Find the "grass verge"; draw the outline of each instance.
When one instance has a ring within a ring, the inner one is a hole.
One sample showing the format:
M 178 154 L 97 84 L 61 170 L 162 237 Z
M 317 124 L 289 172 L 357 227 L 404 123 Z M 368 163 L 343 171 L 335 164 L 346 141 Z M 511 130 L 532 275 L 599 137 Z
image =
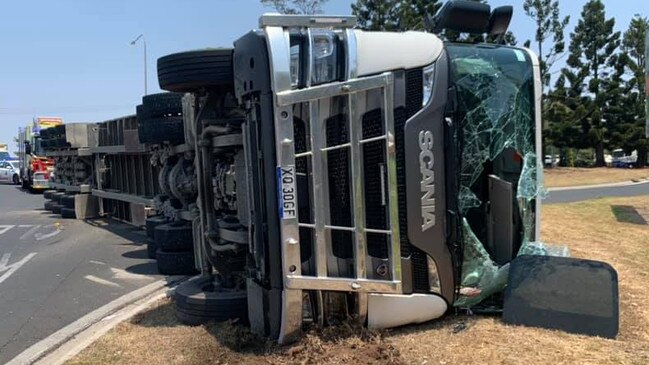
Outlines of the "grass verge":
M 621 182 L 635 180 L 649 179 L 649 168 L 639 169 L 609 168 L 605 167 L 597 168 L 572 168 L 556 167 L 558 168 L 545 169 L 544 172 L 545 183 L 547 187 L 562 187 L 571 186 L 592 185 Z
M 572 256 L 607 261 L 618 270 L 620 289 L 620 334 L 616 340 L 587 337 L 555 331 L 505 325 L 497 318 L 474 316 L 448 316 L 444 320 L 377 333 L 355 328 L 339 327 L 307 333 L 301 341 L 291 346 L 281 347 L 250 334 L 245 328 L 228 323 L 191 327 L 180 325 L 174 317 L 170 302 L 164 301 L 130 321 L 123 323 L 71 360 L 67 364 L 308 364 L 316 363 L 329 364 L 523 364 L 604 364 L 648 364 L 649 360 L 649 291 L 646 286 L 649 279 L 649 224 L 649 196 L 628 198 L 609 198 L 577 203 L 548 205 L 543 208 L 543 240 L 550 243 L 565 244 L 572 250 Z M 645 219 L 644 223 L 635 217 L 627 220 L 629 209 Z M 628 214 L 620 214 L 621 206 Z

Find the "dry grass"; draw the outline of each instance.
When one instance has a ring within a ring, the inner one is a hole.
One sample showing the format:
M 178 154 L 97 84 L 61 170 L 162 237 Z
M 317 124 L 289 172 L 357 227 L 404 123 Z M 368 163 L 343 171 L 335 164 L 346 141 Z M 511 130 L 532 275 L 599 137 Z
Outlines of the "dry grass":
M 311 332 L 300 342 L 288 347 L 280 347 L 251 335 L 243 328 L 229 324 L 189 327 L 179 325 L 168 302 L 163 302 L 157 307 L 127 323 L 123 323 L 72 360 L 70 364 L 296 364 L 326 363 L 331 364 L 541 364 L 649 364 L 649 292 L 649 226 L 635 215 L 648 219 L 649 196 L 629 198 L 601 199 L 587 202 L 544 206 L 543 237 L 545 241 L 570 246 L 573 256 L 608 261 L 618 270 L 620 285 L 620 334 L 616 341 L 575 335 L 554 331 L 505 325 L 499 319 L 486 317 L 450 316 L 444 320 L 417 326 L 410 326 L 379 334 L 353 328 L 332 328 L 319 333 Z
M 611 168 L 604 167 L 598 168 L 570 168 L 556 167 L 558 168 L 546 169 L 544 171 L 545 183 L 547 187 L 562 187 L 569 186 L 592 185 L 621 182 L 635 180 L 649 179 L 649 168 L 637 169 Z

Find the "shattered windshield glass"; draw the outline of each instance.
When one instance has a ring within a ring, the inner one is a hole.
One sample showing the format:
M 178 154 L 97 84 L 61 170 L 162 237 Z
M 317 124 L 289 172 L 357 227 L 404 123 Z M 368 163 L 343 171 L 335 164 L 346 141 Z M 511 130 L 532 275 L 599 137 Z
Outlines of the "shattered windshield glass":
M 456 90 L 459 127 L 457 138 L 461 147 L 460 180 L 458 208 L 463 219 L 462 228 L 463 262 L 459 297 L 455 305 L 461 307 L 471 307 L 504 288 L 507 280 L 508 265 L 499 265 L 493 260 L 494 253 L 487 250 L 490 233 L 490 179 L 496 179 L 511 187 L 514 254 L 537 252 L 541 244 L 535 242 L 535 200 L 544 196 L 542 173 L 536 154 L 535 132 L 534 77 L 531 59 L 527 53 L 519 49 L 490 45 L 447 44 L 451 68 L 451 81 Z

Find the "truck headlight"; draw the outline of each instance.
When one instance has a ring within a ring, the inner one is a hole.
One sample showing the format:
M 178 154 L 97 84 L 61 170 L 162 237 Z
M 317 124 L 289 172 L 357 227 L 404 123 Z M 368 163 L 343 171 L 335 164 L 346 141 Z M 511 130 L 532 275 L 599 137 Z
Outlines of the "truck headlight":
M 426 106 L 429 102 L 432 97 L 434 83 L 435 65 L 434 63 L 425 67 L 423 70 L 423 83 L 422 94 L 423 92 L 422 106 Z
M 338 79 L 338 70 L 339 66 L 338 59 L 338 36 L 332 31 L 321 29 L 311 29 L 309 42 L 310 48 L 311 85 L 316 85 L 334 81 Z

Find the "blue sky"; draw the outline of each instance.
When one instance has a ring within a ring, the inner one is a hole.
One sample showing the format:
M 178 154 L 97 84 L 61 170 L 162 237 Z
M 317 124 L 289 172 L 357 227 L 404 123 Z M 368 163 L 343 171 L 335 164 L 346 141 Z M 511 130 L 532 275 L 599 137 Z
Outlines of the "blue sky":
M 97 122 L 133 113 L 143 93 L 143 63 L 142 45 L 130 46 L 129 42 L 142 32 L 147 40 L 149 93 L 158 91 L 155 69 L 156 59 L 163 55 L 179 51 L 207 47 L 228 46 L 237 38 L 256 26 L 259 15 L 272 9 L 265 8 L 256 0 L 154 0 L 127 1 L 123 0 L 103 1 L 65 0 L 42 1 L 6 1 L 0 15 L 0 143 L 11 143 L 19 127 L 25 125 L 36 115 L 61 116 L 67 122 Z M 649 0 L 604 0 L 608 17 L 615 16 L 618 30 L 624 30 L 635 12 L 649 17 Z M 515 12 L 511 27 L 520 43 L 533 37 L 533 22 L 523 14 L 522 0 L 490 0 L 492 6 L 514 4 Z M 571 29 L 576 23 L 585 0 L 561 0 L 562 14 L 571 15 Z M 330 0 L 324 9 L 327 14 L 351 14 L 350 0 Z

